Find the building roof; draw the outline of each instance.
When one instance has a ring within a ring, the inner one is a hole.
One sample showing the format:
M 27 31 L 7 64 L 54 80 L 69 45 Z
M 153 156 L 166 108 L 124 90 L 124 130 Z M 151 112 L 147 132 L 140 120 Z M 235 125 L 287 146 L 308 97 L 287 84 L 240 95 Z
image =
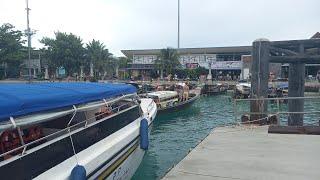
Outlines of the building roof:
M 177 49 L 180 54 L 209 54 L 228 53 L 246 53 L 251 54 L 252 50 L 252 46 L 231 46 L 227 47 L 210 47 L 190 48 L 183 48 Z M 121 50 L 122 53 L 126 56 L 130 58 L 134 55 L 155 55 L 160 54 L 161 49 L 140 49 L 138 50 Z
M 320 33 L 318 32 L 317 32 L 310 38 L 313 39 L 319 39 L 320 37 Z

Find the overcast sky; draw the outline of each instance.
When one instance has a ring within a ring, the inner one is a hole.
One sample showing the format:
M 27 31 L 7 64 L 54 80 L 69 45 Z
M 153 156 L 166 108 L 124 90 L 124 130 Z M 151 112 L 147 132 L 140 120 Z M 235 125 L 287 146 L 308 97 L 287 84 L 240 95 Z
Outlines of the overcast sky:
M 81 37 L 85 44 L 92 39 L 101 40 L 111 52 L 118 56 L 122 55 L 120 49 L 142 49 L 172 47 L 177 47 L 177 0 L 29 0 L 30 12 L 30 22 L 31 28 L 37 30 L 37 34 L 33 38 L 33 46 L 38 48 L 42 45 L 37 41 L 45 36 L 54 37 L 54 31 L 71 32 Z M 223 46 L 250 45 L 254 39 L 263 37 L 273 40 L 298 39 L 310 38 L 315 32 L 320 31 L 320 0 L 180 0 L 181 8 L 181 39 L 180 47 L 208 47 Z M 26 29 L 26 23 L 25 0 L 0 0 L 0 24 L 9 22 L 21 30 Z

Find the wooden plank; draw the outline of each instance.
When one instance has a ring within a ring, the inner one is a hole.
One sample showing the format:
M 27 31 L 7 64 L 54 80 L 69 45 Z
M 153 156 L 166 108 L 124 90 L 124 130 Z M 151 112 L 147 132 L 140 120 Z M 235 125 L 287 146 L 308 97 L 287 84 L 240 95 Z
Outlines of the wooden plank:
M 295 55 L 293 56 L 270 56 L 270 62 L 273 63 L 300 63 L 315 64 L 319 64 L 320 62 L 320 55 Z
M 270 125 L 268 129 L 268 133 L 285 134 L 305 134 L 320 135 L 320 126 L 286 126 Z
M 226 127 L 216 128 L 181 161 L 170 170 L 162 180 L 256 180 L 273 180 L 277 179 L 284 180 L 318 180 L 320 176 L 319 163 L 320 136 L 312 135 L 288 134 L 267 134 L 268 127 L 264 126 L 245 128 L 241 127 Z
M 271 52 L 284 54 L 289 55 L 297 55 L 300 54 L 296 52 L 291 50 L 277 47 L 271 46 L 270 49 Z
M 300 44 L 304 45 L 305 49 L 306 48 L 317 46 L 320 47 L 320 39 L 303 39 L 301 40 L 295 40 L 279 41 L 273 41 L 269 44 L 272 46 L 274 46 L 282 48 L 290 47 L 294 46 L 298 48 L 300 45 Z

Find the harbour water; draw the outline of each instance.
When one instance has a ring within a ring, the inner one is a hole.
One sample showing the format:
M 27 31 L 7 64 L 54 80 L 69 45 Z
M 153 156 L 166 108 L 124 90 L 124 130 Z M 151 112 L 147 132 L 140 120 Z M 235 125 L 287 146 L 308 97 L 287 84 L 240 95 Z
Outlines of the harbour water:
M 184 158 L 187 153 L 198 144 L 201 140 L 205 138 L 214 127 L 221 126 L 232 123 L 234 123 L 233 108 L 233 104 L 229 96 L 225 95 L 219 96 L 202 97 L 190 107 L 180 111 L 168 114 L 158 115 L 153 125 L 150 137 L 150 146 L 139 168 L 133 178 L 135 180 L 146 180 L 159 179 L 164 176 L 167 171 L 174 165 Z M 305 102 L 305 111 L 320 111 L 320 102 L 318 98 L 317 100 L 309 100 Z M 319 119 L 319 114 L 307 114 L 305 117 L 305 122 L 309 124 L 316 123 Z M 248 110 L 249 106 L 248 103 L 243 102 L 238 109 L 244 110 Z M 281 110 L 286 111 L 287 107 L 286 103 L 281 105 Z M 276 109 L 275 105 L 270 104 L 271 109 Z M 284 115 L 280 117 L 284 122 L 286 117 Z
M 209 97 L 202 97 L 198 100 L 190 107 L 178 112 L 168 114 L 158 115 L 154 122 L 150 136 L 150 146 L 142 162 L 133 179 L 138 180 L 144 180 L 159 179 L 167 172 L 169 168 L 176 164 L 187 154 L 189 150 L 193 148 L 216 126 L 233 122 L 232 102 L 230 101 L 229 96 L 213 96 Z

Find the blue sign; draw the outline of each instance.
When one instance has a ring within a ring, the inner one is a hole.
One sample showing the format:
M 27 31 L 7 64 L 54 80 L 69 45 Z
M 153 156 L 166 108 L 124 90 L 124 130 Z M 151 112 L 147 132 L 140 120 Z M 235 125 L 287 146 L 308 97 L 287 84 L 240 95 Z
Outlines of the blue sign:
M 61 77 L 65 76 L 66 74 L 65 68 L 61 66 L 61 67 L 58 68 L 58 76 Z

